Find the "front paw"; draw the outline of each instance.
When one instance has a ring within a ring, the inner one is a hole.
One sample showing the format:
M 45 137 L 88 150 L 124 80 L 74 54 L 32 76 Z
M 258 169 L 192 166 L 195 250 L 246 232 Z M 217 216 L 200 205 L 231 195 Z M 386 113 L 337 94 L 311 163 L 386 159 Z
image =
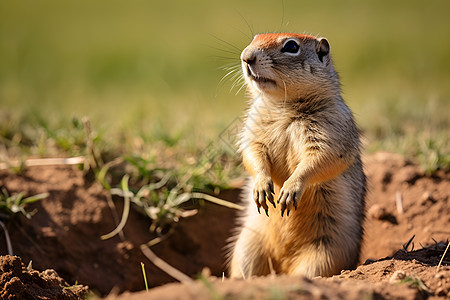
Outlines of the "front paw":
M 303 184 L 300 182 L 298 182 L 287 180 L 284 184 L 280 192 L 279 198 L 278 198 L 277 202 L 281 207 L 281 217 L 287 209 L 287 216 L 289 216 L 289 212 L 292 208 L 296 209 L 298 200 L 301 196 L 303 192 Z
M 257 207 L 258 213 L 260 213 L 260 206 L 265 210 L 267 217 L 268 215 L 268 206 L 265 200 L 268 200 L 275 208 L 274 195 L 273 182 L 270 176 L 264 177 L 260 177 L 256 177 L 254 182 L 253 195 L 253 199 Z

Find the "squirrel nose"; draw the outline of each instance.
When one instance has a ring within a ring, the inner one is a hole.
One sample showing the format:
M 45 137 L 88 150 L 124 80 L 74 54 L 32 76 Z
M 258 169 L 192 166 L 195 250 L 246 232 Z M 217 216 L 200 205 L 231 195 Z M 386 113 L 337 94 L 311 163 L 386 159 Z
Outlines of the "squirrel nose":
M 256 60 L 256 51 L 253 50 L 253 49 L 245 48 L 241 55 L 241 60 L 245 62 L 250 65 L 252 65 Z

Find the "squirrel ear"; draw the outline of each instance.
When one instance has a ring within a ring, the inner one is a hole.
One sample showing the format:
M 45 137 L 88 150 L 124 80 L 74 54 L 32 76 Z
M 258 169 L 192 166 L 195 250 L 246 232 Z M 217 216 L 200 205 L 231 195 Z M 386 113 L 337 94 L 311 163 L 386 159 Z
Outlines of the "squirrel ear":
M 318 57 L 321 62 L 323 62 L 323 57 L 329 54 L 330 48 L 329 44 L 326 38 L 321 38 L 317 39 L 318 43 L 317 42 L 316 50 Z

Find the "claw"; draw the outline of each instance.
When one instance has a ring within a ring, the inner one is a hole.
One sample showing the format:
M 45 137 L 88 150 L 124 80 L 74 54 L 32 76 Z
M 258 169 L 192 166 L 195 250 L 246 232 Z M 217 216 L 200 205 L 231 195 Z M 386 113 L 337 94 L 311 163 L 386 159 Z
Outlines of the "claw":
M 267 208 L 265 211 L 267 217 L 269 217 L 268 210 Z
M 281 213 L 281 217 L 283 217 L 284 211 L 282 208 Z
M 289 208 L 288 210 L 287 208 L 287 214 L 286 214 L 288 218 L 290 212 Z
M 277 204 L 279 204 L 281 199 L 282 199 L 284 195 L 284 191 L 282 191 L 277 200 Z
M 259 198 L 259 203 L 262 207 L 265 210 L 269 209 L 268 208 L 266 201 L 266 196 L 264 191 L 260 193 Z
M 260 208 L 261 207 L 257 206 L 257 210 L 260 215 L 261 213 L 260 212 Z
M 273 184 L 272 182 L 269 186 L 270 191 L 273 195 L 274 193 L 274 191 Z
M 274 200 L 273 195 L 273 194 L 271 191 L 268 195 L 267 193 L 267 198 L 270 203 L 274 206 L 275 209 L 276 207 Z

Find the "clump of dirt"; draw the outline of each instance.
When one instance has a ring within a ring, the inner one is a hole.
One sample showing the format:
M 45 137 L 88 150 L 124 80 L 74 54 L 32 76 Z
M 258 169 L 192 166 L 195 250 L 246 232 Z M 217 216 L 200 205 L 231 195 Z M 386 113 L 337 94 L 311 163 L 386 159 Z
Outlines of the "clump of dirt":
M 0 256 L 0 269 L 1 273 L 0 280 L 0 299 L 62 299 L 66 300 L 77 299 L 82 299 L 87 295 L 88 287 L 80 285 L 70 286 L 53 270 L 49 269 L 41 272 L 31 269 L 25 268 L 20 258 L 8 255 L 6 256 Z

